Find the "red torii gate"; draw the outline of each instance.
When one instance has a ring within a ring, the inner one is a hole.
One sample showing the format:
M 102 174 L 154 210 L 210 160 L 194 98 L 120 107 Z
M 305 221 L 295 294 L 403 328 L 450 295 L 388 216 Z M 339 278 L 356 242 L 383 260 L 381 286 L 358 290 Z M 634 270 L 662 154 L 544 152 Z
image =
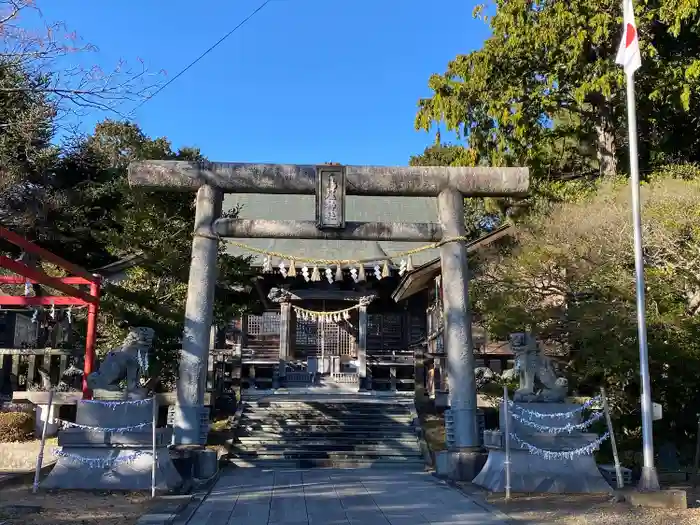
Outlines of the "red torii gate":
M 53 263 L 73 275 L 69 277 L 52 277 L 37 268 L 34 268 L 5 256 L 0 255 L 0 268 L 4 268 L 23 277 L 7 276 L 0 276 L 0 284 L 41 284 L 66 294 L 66 296 L 45 296 L 37 297 L 15 296 L 0 296 L 0 306 L 82 306 L 87 305 L 88 309 L 83 382 L 82 386 L 84 399 L 90 399 L 92 394 L 87 385 L 87 377 L 94 369 L 97 314 L 99 309 L 101 276 L 91 274 L 86 270 L 65 260 L 49 251 L 0 226 L 0 237 L 22 249 L 26 253 L 36 255 L 42 260 Z M 80 289 L 75 285 L 89 285 L 89 294 Z

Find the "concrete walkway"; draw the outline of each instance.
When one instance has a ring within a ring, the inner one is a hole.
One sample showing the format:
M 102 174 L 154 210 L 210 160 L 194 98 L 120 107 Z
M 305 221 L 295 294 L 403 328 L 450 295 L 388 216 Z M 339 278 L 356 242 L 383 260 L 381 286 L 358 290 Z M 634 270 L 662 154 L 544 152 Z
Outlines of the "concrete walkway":
M 440 482 L 429 474 L 394 470 L 359 469 L 353 470 L 318 469 L 314 470 L 264 470 L 252 469 L 234 469 L 224 473 L 211 492 L 190 520 L 187 525 L 415 525 L 423 524 L 440 525 L 505 525 L 505 521 L 479 505 L 474 500 Z

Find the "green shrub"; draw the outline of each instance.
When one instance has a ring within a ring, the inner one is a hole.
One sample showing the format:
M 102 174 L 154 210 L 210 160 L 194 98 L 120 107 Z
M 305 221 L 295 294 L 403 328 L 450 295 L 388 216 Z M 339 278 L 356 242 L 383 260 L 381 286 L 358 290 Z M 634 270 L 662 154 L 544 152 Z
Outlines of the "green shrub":
M 650 181 L 657 182 L 664 179 L 673 179 L 689 181 L 695 181 L 700 180 L 700 166 L 695 163 L 687 163 L 679 163 L 662 165 L 647 177 Z
M 0 443 L 20 441 L 24 441 L 31 439 L 34 429 L 34 414 L 25 412 L 2 412 L 0 415 Z

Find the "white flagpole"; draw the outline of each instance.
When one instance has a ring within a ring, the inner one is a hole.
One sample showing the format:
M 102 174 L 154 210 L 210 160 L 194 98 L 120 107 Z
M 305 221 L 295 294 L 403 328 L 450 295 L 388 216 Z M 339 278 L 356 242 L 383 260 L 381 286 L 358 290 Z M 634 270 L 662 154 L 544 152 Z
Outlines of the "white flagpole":
M 645 291 L 640 194 L 640 183 L 638 159 L 637 130 L 635 99 L 634 72 L 626 76 L 630 166 L 632 197 L 632 209 L 634 232 L 634 249 L 636 280 L 636 297 L 641 381 L 642 385 L 641 400 L 643 451 L 643 465 L 639 488 L 643 490 L 659 490 L 658 476 L 654 464 L 653 429 L 653 410 L 652 405 L 648 353 L 645 308 Z

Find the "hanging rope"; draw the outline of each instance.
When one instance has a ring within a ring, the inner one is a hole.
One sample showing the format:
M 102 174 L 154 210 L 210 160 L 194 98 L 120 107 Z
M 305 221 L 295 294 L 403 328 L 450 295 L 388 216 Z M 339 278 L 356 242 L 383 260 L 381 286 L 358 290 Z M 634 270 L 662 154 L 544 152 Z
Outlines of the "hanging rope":
M 441 241 L 409 250 L 387 255 L 370 258 L 358 259 L 319 259 L 293 255 L 257 248 L 240 242 L 228 240 L 226 242 L 242 249 L 246 251 L 280 259 L 306 263 L 315 265 L 328 266 L 338 265 L 349 266 L 366 263 L 390 261 L 411 256 L 429 250 L 436 249 L 446 244 L 454 242 L 464 242 L 469 239 L 465 236 L 446 238 Z M 208 235 L 194 234 L 202 237 L 213 238 Z
M 262 267 L 264 273 L 272 272 L 272 258 L 282 259 L 278 266 L 282 277 L 297 277 L 296 263 L 304 263 L 300 273 L 307 282 L 311 281 L 316 282 L 321 280 L 320 266 L 326 268 L 322 275 L 330 282 L 343 280 L 343 267 L 350 267 L 350 275 L 356 283 L 366 280 L 365 265 L 375 263 L 373 270 L 374 277 L 378 280 L 391 276 L 389 265 L 395 259 L 402 259 L 399 264 L 399 276 L 413 270 L 412 256 L 429 250 L 436 249 L 449 243 L 458 242 L 465 242 L 470 240 L 465 236 L 447 238 L 443 240 L 416 248 L 393 254 L 370 258 L 358 259 L 321 259 L 299 256 L 258 248 L 241 242 L 225 240 L 230 244 L 246 251 L 264 256 Z M 214 232 L 195 232 L 195 236 L 216 240 L 223 240 Z M 314 266 L 310 272 L 308 265 Z M 289 261 L 288 265 L 285 261 Z

